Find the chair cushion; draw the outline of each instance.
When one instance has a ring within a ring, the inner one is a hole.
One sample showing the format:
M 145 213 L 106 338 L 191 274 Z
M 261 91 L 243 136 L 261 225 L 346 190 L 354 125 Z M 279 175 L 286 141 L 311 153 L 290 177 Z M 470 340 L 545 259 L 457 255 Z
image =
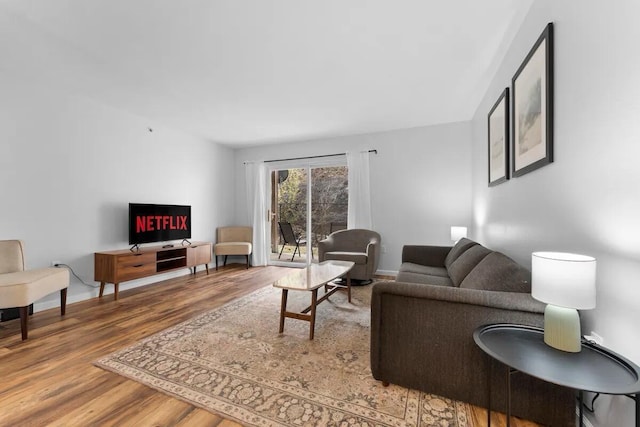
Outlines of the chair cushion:
M 441 286 L 447 286 L 452 287 L 453 283 L 449 277 L 434 276 L 410 272 L 399 272 L 396 278 L 396 282 L 404 282 L 424 284 L 434 285 Z
M 245 242 L 226 242 L 222 243 L 218 243 L 214 245 L 214 255 L 247 255 L 251 254 L 252 250 L 252 244 Z
M 492 252 L 492 251 L 479 244 L 478 245 L 474 245 L 462 253 L 455 261 L 451 263 L 447 270 L 451 279 L 455 286 L 459 286 L 464 279 L 480 261 Z
M 24 267 L 23 246 L 21 240 L 5 240 L 0 242 L 0 274 L 23 271 Z
M 45 296 L 54 292 L 69 287 L 69 270 L 65 268 L 57 268 L 51 267 L 4 274 L 0 274 L 0 308 L 23 307 L 28 305 Z
M 449 278 L 449 274 L 446 268 L 440 267 L 429 266 L 408 262 L 402 263 L 399 271 L 402 272 L 422 274 Z
M 227 227 L 219 227 L 217 230 L 217 243 L 230 242 L 252 242 L 252 227 L 242 226 L 231 226 Z
M 480 289 L 494 291 L 521 292 L 531 293 L 531 275 L 530 271 L 502 253 L 498 252 L 492 252 L 479 262 L 477 266 L 467 275 L 460 285 L 461 288 Z
M 462 238 L 457 242 L 447 255 L 444 264 L 447 269 L 460 255 L 468 249 L 473 246 L 478 245 L 478 243 L 473 241 L 466 238 Z
M 367 264 L 367 254 L 359 252 L 349 252 L 333 251 L 331 252 L 326 252 L 324 258 L 326 260 L 334 260 L 351 261 L 357 264 Z

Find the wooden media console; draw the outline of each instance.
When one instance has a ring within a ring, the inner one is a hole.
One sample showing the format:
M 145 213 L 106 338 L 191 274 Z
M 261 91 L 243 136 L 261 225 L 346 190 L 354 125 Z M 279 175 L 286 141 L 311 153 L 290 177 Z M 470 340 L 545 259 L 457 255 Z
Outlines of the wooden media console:
M 114 299 L 118 300 L 118 293 L 119 283 L 151 276 L 182 268 L 193 268 L 194 274 L 198 265 L 204 265 L 208 275 L 209 271 L 208 265 L 212 259 L 212 244 L 208 242 L 194 242 L 187 246 L 177 245 L 169 247 L 158 246 L 141 248 L 133 250 L 126 249 L 94 253 L 94 280 L 100 282 L 99 298 L 103 296 L 105 283 L 114 283 Z

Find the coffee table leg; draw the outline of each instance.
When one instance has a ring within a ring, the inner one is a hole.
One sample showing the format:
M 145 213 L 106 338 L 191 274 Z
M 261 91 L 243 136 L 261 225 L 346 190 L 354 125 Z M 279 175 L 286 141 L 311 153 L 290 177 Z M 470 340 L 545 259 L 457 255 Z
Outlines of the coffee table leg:
M 288 290 L 286 289 L 282 289 L 281 307 L 280 316 L 280 322 L 279 333 L 283 333 L 284 328 L 285 316 L 287 302 Z
M 347 272 L 347 286 L 348 298 L 348 302 L 351 303 L 351 283 L 350 272 Z
M 312 292 L 311 312 L 310 319 L 310 330 L 309 339 L 312 340 L 314 339 L 314 332 L 316 315 L 317 299 L 317 289 L 314 289 Z

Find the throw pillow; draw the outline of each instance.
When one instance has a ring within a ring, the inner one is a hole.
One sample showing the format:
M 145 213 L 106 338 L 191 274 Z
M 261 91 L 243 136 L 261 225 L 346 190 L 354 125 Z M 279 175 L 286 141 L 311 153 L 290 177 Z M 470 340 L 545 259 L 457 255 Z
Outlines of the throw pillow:
M 471 247 L 464 252 L 451 264 L 447 270 L 451 279 L 455 286 L 459 286 L 461 283 L 479 262 L 492 252 L 492 251 L 478 244 Z
M 466 277 L 459 286 L 462 288 L 479 289 L 483 290 L 496 291 L 518 292 L 531 293 L 531 275 L 530 271 L 502 253 L 498 252 L 492 252 L 483 259 L 478 264 Z
M 466 238 L 462 238 L 456 243 L 446 256 L 444 265 L 447 268 L 464 252 L 471 247 L 479 243 L 473 241 Z

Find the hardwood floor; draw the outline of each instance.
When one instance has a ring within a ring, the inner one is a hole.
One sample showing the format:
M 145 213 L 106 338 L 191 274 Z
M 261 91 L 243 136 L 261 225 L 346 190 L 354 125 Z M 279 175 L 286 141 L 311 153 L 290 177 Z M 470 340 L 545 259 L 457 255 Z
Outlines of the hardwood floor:
M 66 316 L 61 318 L 58 308 L 36 313 L 29 320 L 29 340 L 21 342 L 19 320 L 0 323 L 0 426 L 218 426 L 222 427 L 239 425 L 162 393 L 92 365 L 93 361 L 113 351 L 134 343 L 147 336 L 265 286 L 286 274 L 289 269 L 277 267 L 257 267 L 246 270 L 243 265 L 234 264 L 208 274 L 202 272 L 120 292 L 119 300 L 114 301 L 112 295 L 68 305 Z M 486 426 L 486 410 L 474 408 L 474 427 Z M 504 415 L 493 413 L 492 426 L 506 426 Z M 514 419 L 511 424 L 515 427 L 534 427 L 538 425 Z

